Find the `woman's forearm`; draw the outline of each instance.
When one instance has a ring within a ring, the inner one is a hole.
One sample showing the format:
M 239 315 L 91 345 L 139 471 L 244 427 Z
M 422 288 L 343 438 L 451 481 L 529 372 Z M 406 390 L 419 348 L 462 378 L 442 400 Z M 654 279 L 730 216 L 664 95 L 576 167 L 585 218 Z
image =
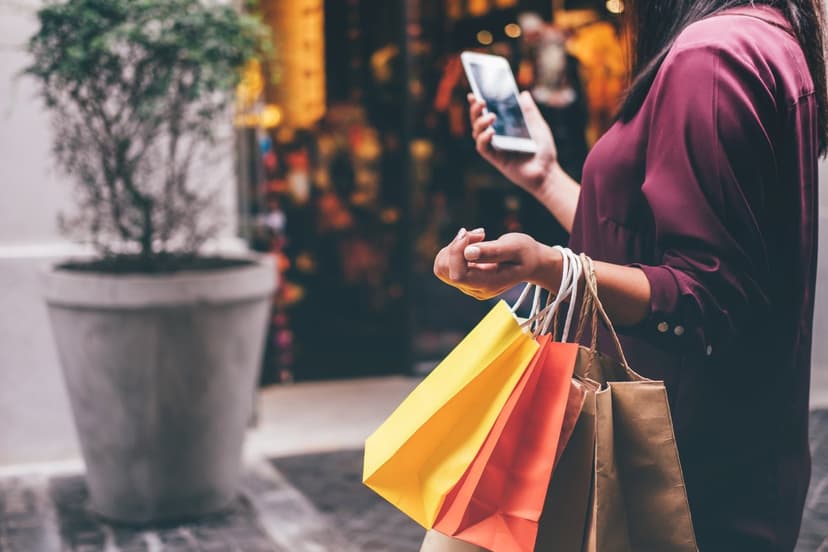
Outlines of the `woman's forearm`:
M 551 171 L 544 183 L 534 195 L 554 216 L 567 232 L 571 232 L 580 192 L 580 185 L 565 172 L 557 163 Z
M 600 299 L 612 322 L 620 327 L 636 325 L 646 319 L 650 312 L 651 292 L 649 281 L 643 271 L 638 268 L 596 261 L 594 264 Z M 538 272 L 532 282 L 546 288 L 554 290 L 560 288 L 562 258 L 560 252 L 544 245 L 541 252 Z
M 651 291 L 649 281 L 644 272 L 638 268 L 601 262 L 595 262 L 594 264 L 600 299 L 613 323 L 619 326 L 633 326 L 645 320 L 650 313 Z

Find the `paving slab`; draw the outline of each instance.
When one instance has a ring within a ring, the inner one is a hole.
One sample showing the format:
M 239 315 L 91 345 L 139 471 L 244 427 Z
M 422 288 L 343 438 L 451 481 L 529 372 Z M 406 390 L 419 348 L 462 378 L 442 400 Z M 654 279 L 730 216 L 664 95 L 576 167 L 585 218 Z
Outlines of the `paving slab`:
M 0 552 L 416 552 L 424 534 L 423 529 L 361 484 L 362 452 L 358 447 L 344 450 L 272 458 L 248 463 L 238 498 L 224 511 L 200 519 L 158 527 L 132 528 L 110 524 L 94 515 L 89 509 L 88 491 L 81 473 L 34 473 L 0 476 Z M 805 508 L 801 536 L 795 552 L 828 552 L 828 410 L 819 410 L 811 414 L 812 480 Z

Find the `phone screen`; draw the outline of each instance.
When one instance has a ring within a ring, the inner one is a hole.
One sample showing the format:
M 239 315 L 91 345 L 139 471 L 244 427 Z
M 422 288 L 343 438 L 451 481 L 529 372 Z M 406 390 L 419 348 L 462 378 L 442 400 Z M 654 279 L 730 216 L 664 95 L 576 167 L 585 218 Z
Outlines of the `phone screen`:
M 530 139 L 530 135 L 512 85 L 513 77 L 508 67 L 498 67 L 486 66 L 472 61 L 469 65 L 480 93 L 486 104 L 486 109 L 497 116 L 493 126 L 496 135 L 518 138 Z

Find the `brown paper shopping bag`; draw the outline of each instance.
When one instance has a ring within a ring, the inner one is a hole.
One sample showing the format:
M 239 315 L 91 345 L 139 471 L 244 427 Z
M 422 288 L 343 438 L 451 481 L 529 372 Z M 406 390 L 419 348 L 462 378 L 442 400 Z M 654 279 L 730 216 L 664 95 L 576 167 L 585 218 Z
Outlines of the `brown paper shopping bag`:
M 582 323 L 588 318 L 592 323 L 592 343 L 590 348 L 581 348 L 575 368 L 576 377 L 585 387 L 586 397 L 580 418 L 553 474 L 540 524 L 536 550 L 569 552 L 682 551 L 698 551 L 696 543 L 664 385 L 642 377 L 629 368 L 614 329 L 598 298 L 597 287 L 591 261 L 582 255 L 586 284 Z M 598 315 L 609 329 L 621 363 L 601 354 L 596 349 Z
M 592 476 L 594 464 L 595 442 L 595 391 L 597 387 L 588 390 L 589 383 L 573 380 L 573 385 L 581 391 L 582 402 L 579 416 L 565 448 L 556 463 L 539 523 L 539 529 L 535 547 L 536 551 L 580 552 L 583 546 L 592 490 Z

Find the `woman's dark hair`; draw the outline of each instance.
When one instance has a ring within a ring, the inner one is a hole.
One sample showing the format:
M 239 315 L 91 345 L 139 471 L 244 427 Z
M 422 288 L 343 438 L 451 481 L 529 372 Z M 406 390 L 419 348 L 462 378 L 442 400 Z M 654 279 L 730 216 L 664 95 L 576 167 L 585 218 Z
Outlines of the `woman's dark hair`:
M 828 148 L 828 91 L 826 87 L 826 67 L 823 30 L 824 16 L 822 0 L 632 0 L 628 13 L 632 27 L 632 82 L 618 116 L 623 120 L 630 120 L 640 108 L 662 63 L 680 32 L 689 25 L 723 10 L 739 6 L 763 4 L 779 8 L 788 19 L 805 55 L 814 83 L 818 106 L 818 124 L 821 154 L 825 155 Z

